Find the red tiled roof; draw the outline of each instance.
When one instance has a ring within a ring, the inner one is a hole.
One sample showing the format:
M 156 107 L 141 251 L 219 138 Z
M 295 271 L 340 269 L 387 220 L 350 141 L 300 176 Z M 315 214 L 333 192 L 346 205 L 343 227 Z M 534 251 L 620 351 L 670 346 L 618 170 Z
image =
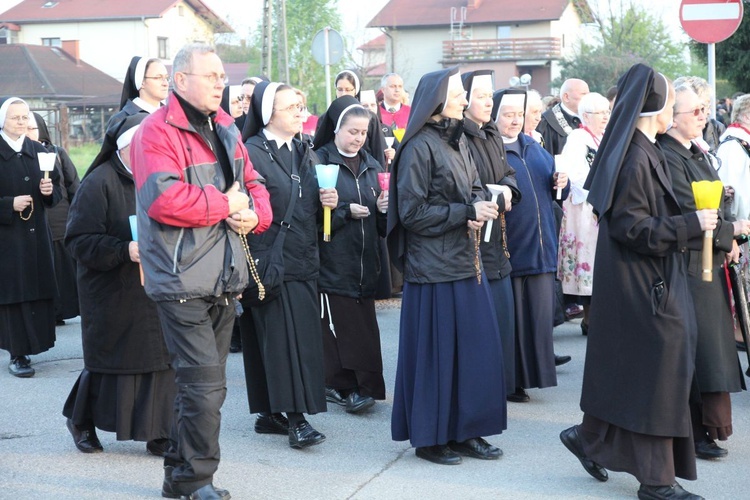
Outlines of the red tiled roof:
M 158 18 L 179 2 L 175 0 L 115 0 L 111 1 L 95 0 L 23 0 L 22 2 L 0 14 L 0 21 L 7 21 L 19 24 L 88 21 L 117 20 L 149 18 Z M 233 29 L 201 0 L 184 0 L 187 4 L 217 32 L 233 32 Z M 42 7 L 48 4 L 55 4 L 48 8 Z
M 115 96 L 114 103 L 119 102 L 119 95 L 122 89 L 122 83 L 82 61 L 77 64 L 74 58 L 61 49 L 52 47 L 21 44 L 0 45 L 0 58 L 3 62 L 3 70 L 0 74 L 0 96 L 17 96 L 23 98 L 45 98 L 65 101 L 75 99 L 83 99 L 110 95 Z
M 382 63 L 377 65 L 370 67 L 366 69 L 366 76 L 371 77 L 383 77 L 386 73 L 386 63 Z
M 386 34 L 382 34 L 358 47 L 357 46 L 357 50 L 365 51 L 370 50 L 378 50 L 386 48 Z
M 559 19 L 570 2 L 570 0 L 459 0 L 392 0 L 368 23 L 367 27 L 447 26 L 451 25 L 451 7 L 457 8 L 457 16 L 460 20 L 461 7 L 467 7 L 465 24 L 496 24 L 501 23 L 547 21 Z

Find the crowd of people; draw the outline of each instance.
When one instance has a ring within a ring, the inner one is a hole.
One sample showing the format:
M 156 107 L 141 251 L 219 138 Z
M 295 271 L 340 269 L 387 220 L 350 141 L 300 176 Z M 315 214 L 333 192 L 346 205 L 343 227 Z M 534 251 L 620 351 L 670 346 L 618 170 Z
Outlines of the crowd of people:
M 221 59 L 209 45 L 191 44 L 177 52 L 170 75 L 160 60 L 134 57 L 126 72 L 119 112 L 111 118 L 99 153 L 80 182 L 65 150 L 52 144 L 44 120 L 17 96 L 0 102 L 0 270 L 7 284 L 0 292 L 0 347 L 10 353 L 9 374 L 25 379 L 35 374 L 30 357 L 54 347 L 55 325 L 80 313 L 84 366 L 62 409 L 75 445 L 83 453 L 103 452 L 96 430 L 115 432 L 118 440 L 144 441 L 148 452 L 165 458 L 162 497 L 227 500 L 229 493 L 212 484 L 220 462 L 219 434 L 229 352 L 242 352 L 249 410 L 257 433 L 284 435 L 293 450 L 319 444 L 327 438 L 307 420 L 333 404 L 360 415 L 387 398 L 375 300 L 401 295 L 400 336 L 391 423 L 392 440 L 411 442 L 417 457 L 441 465 L 459 465 L 465 457 L 494 461 L 504 452 L 485 439 L 507 429 L 507 404 L 530 401 L 527 389 L 557 386 L 556 368 L 571 358 L 554 352 L 553 329 L 579 304 L 587 347 L 581 398 L 582 422 L 561 432 L 560 439 L 593 478 L 606 482 L 609 470 L 629 472 L 640 481 L 639 499 L 702 498 L 685 491 L 675 478 L 696 479 L 696 459 L 724 458 L 729 452 L 717 444 L 732 435 L 731 394 L 746 389 L 736 350 L 748 348 L 736 332 L 729 266 L 748 267 L 747 240 L 750 224 L 750 94 L 724 104 L 727 127 L 708 116 L 712 90 L 699 76 L 671 80 L 641 63 L 630 68 L 606 96 L 591 91 L 583 79 L 566 79 L 553 103 L 531 89 L 497 88 L 493 70 L 443 69 L 422 76 L 410 102 L 399 74 L 385 74 L 378 89 L 364 89 L 356 71 L 344 70 L 331 81 L 337 97 L 321 117 L 310 116 L 302 90 L 255 76 L 229 86 Z M 695 182 L 723 182 L 717 206 L 707 209 L 694 197 Z

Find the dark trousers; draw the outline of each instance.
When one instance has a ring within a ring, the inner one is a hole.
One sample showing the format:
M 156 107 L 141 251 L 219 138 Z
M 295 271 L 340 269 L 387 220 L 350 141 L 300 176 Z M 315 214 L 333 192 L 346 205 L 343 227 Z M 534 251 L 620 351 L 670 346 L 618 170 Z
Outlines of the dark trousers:
M 177 393 L 175 400 L 175 422 L 172 432 L 173 447 L 165 458 L 165 465 L 175 466 L 172 476 L 177 492 L 186 495 L 212 482 L 213 476 L 218 467 L 220 454 L 219 448 L 220 410 L 226 395 L 226 381 L 225 370 L 235 312 L 231 296 L 213 297 L 181 301 L 157 302 L 157 308 L 165 339 L 176 375 Z

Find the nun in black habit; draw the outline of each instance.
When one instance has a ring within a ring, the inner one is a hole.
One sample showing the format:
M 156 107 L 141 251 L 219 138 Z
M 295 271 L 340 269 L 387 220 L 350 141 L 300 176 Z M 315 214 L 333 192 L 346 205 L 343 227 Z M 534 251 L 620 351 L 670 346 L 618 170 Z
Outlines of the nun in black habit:
M 363 147 L 371 113 L 352 96 L 345 95 L 335 100 L 321 118 L 323 122 L 315 136 L 316 151 L 322 164 L 334 164 L 340 166 L 336 185 L 340 200 L 337 210 L 333 213 L 330 242 L 324 242 L 322 232 L 319 236 L 321 266 L 318 287 L 321 293 L 321 316 L 326 374 L 326 396 L 328 401 L 345 407 L 348 413 L 358 413 L 374 405 L 375 401 L 385 399 L 385 391 L 379 329 L 376 316 L 374 296 L 380 270 L 380 236 L 385 236 L 387 218 L 388 190 L 381 191 L 378 175 L 384 169 Z
M 494 85 L 494 70 L 478 70 L 461 74 L 469 104 L 464 113 L 464 133 L 481 182 L 484 188 L 486 200 L 492 197 L 487 184 L 502 186 L 497 202 L 502 217 L 490 229 L 491 233 L 487 242 L 486 225 L 480 245 L 483 268 L 491 289 L 497 315 L 499 329 L 503 346 L 506 391 L 509 395 L 515 391 L 515 318 L 513 292 L 510 275 L 511 267 L 506 241 L 504 214 L 522 199 L 516 180 L 516 171 L 508 164 L 504 146 L 495 122 L 492 118 Z
M 326 411 L 322 337 L 317 281 L 319 273 L 318 223 L 322 216 L 322 206 L 336 208 L 338 197 L 335 189 L 319 190 L 314 167 L 320 161 L 307 144 L 295 138 L 300 129 L 302 117 L 298 96 L 291 87 L 280 83 L 261 82 L 256 85 L 243 132 L 243 139 L 254 167 L 265 179 L 273 210 L 273 225 L 261 235 L 247 235 L 251 252 L 270 248 L 280 235 L 286 233 L 283 246 L 284 282 L 279 296 L 260 305 L 245 304 L 245 312 L 241 317 L 242 344 L 250 413 L 259 413 L 255 426 L 255 432 L 288 435 L 290 446 L 298 449 L 323 442 L 326 438 L 306 421 L 304 414 L 314 414 Z M 293 203 L 293 212 L 288 215 L 288 208 Z
M 388 216 L 388 241 L 391 259 L 404 274 L 404 287 L 401 313 L 399 350 L 392 417 L 392 438 L 397 441 L 410 440 L 418 457 L 440 464 L 451 465 L 461 463 L 461 455 L 484 459 L 497 459 L 503 452 L 487 442 L 481 437 L 501 433 L 506 427 L 506 409 L 502 345 L 491 291 L 481 267 L 479 244 L 483 222 L 498 217 L 498 205 L 486 200 L 463 133 L 463 110 L 467 103 L 458 67 L 429 73 L 423 76 L 416 90 L 408 127 L 392 168 Z
M 151 113 L 158 109 L 169 94 L 169 83 L 171 79 L 164 64 L 157 58 L 148 59 L 138 56 L 134 56 L 129 64 L 123 84 L 120 102 L 120 111 L 111 117 L 108 122 L 105 131 L 102 148 L 90 167 L 104 163 L 117 151 L 116 139 L 119 129 L 128 117 L 138 113 Z
M 16 377 L 26 378 L 35 375 L 28 356 L 49 350 L 55 343 L 55 322 L 54 299 L 56 292 L 52 240 L 45 212 L 59 202 L 61 195 L 58 170 L 50 171 L 49 179 L 45 179 L 39 165 L 38 154 L 47 152 L 43 145 L 26 137 L 30 111 L 26 102 L 16 97 L 9 97 L 0 102 L 0 256 L 0 274 L 3 284 L 0 288 L 0 348 L 10 352 L 9 372 Z
M 56 155 L 55 168 L 60 175 L 61 197 L 60 202 L 46 212 L 51 233 L 55 258 L 54 262 L 58 291 L 55 301 L 56 324 L 63 324 L 65 319 L 73 318 L 79 316 L 79 301 L 76 280 L 76 264 L 65 247 L 63 242 L 70 205 L 80 184 L 76 168 L 65 149 L 53 144 L 45 122 L 40 114 L 32 112 L 29 124 L 29 137 L 43 144 L 48 151 Z M 32 126 L 37 129 L 32 131 Z
M 167 451 L 174 412 L 175 378 L 154 302 L 147 297 L 140 280 L 138 245 L 131 232 L 129 217 L 135 214 L 135 188 L 129 160 L 130 142 L 140 124 L 148 115 L 140 112 L 127 118 L 117 132 L 116 151 L 104 162 L 92 165 L 85 176 L 71 206 L 65 241 L 67 247 L 78 263 L 84 367 L 65 402 L 63 412 L 77 448 L 84 453 L 99 452 L 103 450 L 95 429 L 116 433 L 117 440 L 145 441 L 149 452 L 160 457 Z
M 703 230 L 716 228 L 717 210 L 704 210 L 683 215 L 672 188 L 672 179 L 662 151 L 655 141 L 656 134 L 665 132 L 673 117 L 674 90 L 665 76 L 642 64 L 635 64 L 618 80 L 618 95 L 609 124 L 585 185 L 589 192 L 588 199 L 599 219 L 592 304 L 581 398 L 583 422 L 560 433 L 563 444 L 579 459 L 587 472 L 600 481 L 608 480 L 607 469 L 632 473 L 641 484 L 638 498 L 702 498 L 685 491 L 676 481 L 676 476 L 691 480 L 697 478 L 688 400 L 694 373 L 696 338 L 696 323 L 686 277 L 686 251 L 701 248 Z

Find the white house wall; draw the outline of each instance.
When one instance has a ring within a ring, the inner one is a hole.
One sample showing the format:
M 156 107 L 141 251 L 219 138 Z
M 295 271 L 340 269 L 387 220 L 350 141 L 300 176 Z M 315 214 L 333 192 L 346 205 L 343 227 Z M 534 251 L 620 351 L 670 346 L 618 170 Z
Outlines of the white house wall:
M 393 48 L 393 70 L 402 76 L 406 90 L 412 97 L 422 75 L 442 68 L 440 61 L 442 57 L 442 41 L 449 39 L 449 32 L 448 27 L 437 29 L 394 30 L 389 32 L 392 38 Z M 391 54 L 389 45 L 386 46 L 386 57 L 390 60 Z

